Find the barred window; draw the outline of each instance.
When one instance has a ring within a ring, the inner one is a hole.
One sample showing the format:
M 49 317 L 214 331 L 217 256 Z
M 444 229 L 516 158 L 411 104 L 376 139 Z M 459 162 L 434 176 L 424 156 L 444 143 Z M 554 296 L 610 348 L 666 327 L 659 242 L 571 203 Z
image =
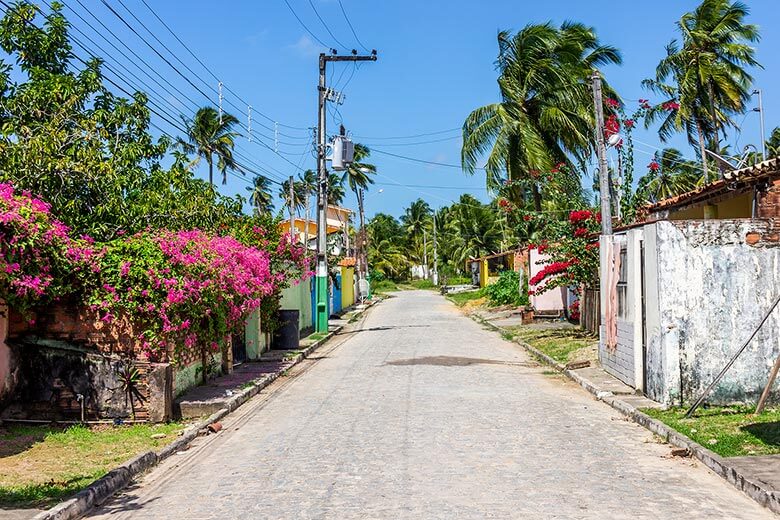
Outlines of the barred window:
M 628 297 L 627 256 L 626 245 L 621 246 L 619 257 L 620 259 L 619 275 L 617 283 L 617 297 L 618 317 L 624 319 L 628 318 Z

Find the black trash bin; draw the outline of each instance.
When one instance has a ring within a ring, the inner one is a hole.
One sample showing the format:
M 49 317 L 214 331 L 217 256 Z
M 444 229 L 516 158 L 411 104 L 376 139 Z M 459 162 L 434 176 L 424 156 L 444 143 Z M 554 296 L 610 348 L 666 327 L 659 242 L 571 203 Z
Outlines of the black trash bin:
M 300 337 L 299 334 L 299 310 L 280 310 L 278 314 L 279 318 L 279 326 L 275 332 L 272 343 L 272 349 L 279 350 L 285 350 L 298 349 Z

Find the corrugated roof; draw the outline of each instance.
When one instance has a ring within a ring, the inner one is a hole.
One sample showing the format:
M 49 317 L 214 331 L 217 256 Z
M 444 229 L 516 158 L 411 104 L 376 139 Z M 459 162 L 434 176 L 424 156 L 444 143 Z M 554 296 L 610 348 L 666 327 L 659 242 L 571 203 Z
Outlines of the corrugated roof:
M 751 166 L 725 173 L 726 178 L 718 180 L 688 192 L 662 200 L 656 203 L 645 206 L 645 210 L 649 213 L 653 213 L 686 205 L 705 202 L 709 199 L 729 191 L 733 191 L 735 182 L 743 188 L 754 185 L 758 181 L 776 178 L 780 178 L 780 158 L 776 157 Z

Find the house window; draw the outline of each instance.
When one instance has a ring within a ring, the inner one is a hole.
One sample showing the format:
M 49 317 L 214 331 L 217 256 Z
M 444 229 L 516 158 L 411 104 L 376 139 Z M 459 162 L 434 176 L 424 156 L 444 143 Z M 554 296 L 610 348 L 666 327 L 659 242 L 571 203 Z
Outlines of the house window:
M 628 318 L 628 297 L 627 256 L 626 246 L 621 246 L 620 253 L 620 262 L 619 275 L 617 283 L 617 297 L 618 317 L 624 319 Z

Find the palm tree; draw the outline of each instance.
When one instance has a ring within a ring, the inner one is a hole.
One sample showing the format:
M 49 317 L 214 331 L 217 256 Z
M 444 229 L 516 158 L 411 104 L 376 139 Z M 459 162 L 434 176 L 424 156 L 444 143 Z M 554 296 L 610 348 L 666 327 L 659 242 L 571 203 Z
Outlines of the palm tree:
M 271 183 L 268 178 L 261 176 L 255 176 L 252 182 L 253 186 L 245 188 L 251 192 L 249 199 L 257 215 L 269 213 L 273 211 L 273 195 L 271 194 L 270 187 Z
M 667 54 L 657 66 L 655 83 L 659 85 L 672 82 L 677 99 L 671 110 L 674 114 L 674 125 L 677 130 L 686 130 L 690 142 L 695 133 L 705 175 L 709 175 L 705 142 L 712 141 L 718 147 L 720 131 L 733 124 L 730 116 L 743 113 L 751 93 L 752 76 L 745 69 L 760 65 L 755 58 L 755 49 L 750 45 L 760 39 L 758 26 L 744 23 L 750 9 L 742 2 L 727 0 L 704 0 L 694 11 L 684 14 L 676 25 L 682 36 L 682 42 L 672 41 L 667 47 Z
M 376 165 L 362 162 L 370 156 L 370 152 L 369 148 L 361 144 L 355 144 L 354 151 L 353 161 L 344 172 L 342 179 L 342 184 L 345 182 L 355 194 L 357 198 L 360 223 L 359 239 L 357 240 L 359 255 L 359 266 L 361 270 L 361 276 L 367 275 L 366 256 L 367 242 L 365 232 L 363 197 L 362 191 L 368 188 L 368 186 L 374 182 L 371 175 L 376 173 Z
M 328 182 L 328 192 L 327 201 L 329 205 L 337 206 L 341 206 L 345 197 L 345 191 L 342 182 L 342 178 L 337 174 L 333 173 L 329 175 Z
M 232 129 L 239 121 L 233 116 L 227 113 L 223 113 L 221 119 L 216 109 L 210 106 L 200 108 L 192 120 L 182 118 L 186 128 L 186 139 L 179 138 L 178 143 L 186 153 L 194 153 L 198 156 L 189 166 L 195 166 L 202 157 L 207 161 L 209 168 L 209 182 L 213 186 L 213 178 L 214 156 L 216 155 L 218 169 L 223 175 L 223 186 L 227 181 L 227 170 L 239 168 L 233 156 L 234 138 L 239 134 Z
M 696 165 L 684 158 L 679 150 L 672 148 L 667 148 L 656 154 L 651 166 L 651 171 L 639 180 L 637 191 L 639 199 L 646 202 L 657 202 L 691 190 L 698 184 L 706 181 L 700 174 Z
M 354 156 L 353 161 L 345 171 L 342 177 L 342 184 L 346 183 L 352 191 L 356 193 L 361 189 L 367 189 L 374 181 L 371 176 L 376 173 L 376 169 L 375 165 L 362 162 L 370 157 L 370 152 L 369 148 L 361 144 L 354 144 Z
M 771 134 L 769 139 L 766 142 L 767 156 L 762 159 L 765 160 L 776 157 L 780 156 L 780 127 L 775 127 Z
M 309 237 L 310 205 L 311 197 L 317 193 L 318 181 L 317 175 L 312 169 L 308 169 L 299 175 L 299 182 L 304 198 L 304 206 L 306 225 L 305 223 L 304 238 L 304 243 L 308 245 Z
M 597 66 L 621 63 L 621 57 L 615 48 L 601 44 L 592 29 L 580 24 L 566 22 L 559 29 L 550 24 L 528 25 L 516 34 L 503 31 L 498 34 L 499 55 L 498 59 L 500 102 L 478 108 L 468 116 L 463 126 L 462 164 L 466 173 L 473 173 L 482 155 L 488 155 L 485 167 L 488 187 L 496 188 L 505 180 L 533 179 L 540 172 L 549 172 L 556 163 L 563 162 L 571 166 L 570 171 L 575 171 L 574 164 L 582 165 L 592 150 L 594 120 L 592 96 L 588 83 L 590 74 Z M 536 209 L 541 211 L 541 194 L 537 183 L 533 181 L 532 194 Z M 605 84 L 605 92 L 611 93 L 609 86 Z
M 293 180 L 292 183 L 292 203 L 293 213 L 296 215 L 299 209 L 303 208 L 305 202 L 304 195 L 304 191 L 300 182 Z M 279 189 L 279 197 L 283 200 L 285 208 L 290 208 L 291 204 L 290 185 L 290 179 L 283 181 Z

